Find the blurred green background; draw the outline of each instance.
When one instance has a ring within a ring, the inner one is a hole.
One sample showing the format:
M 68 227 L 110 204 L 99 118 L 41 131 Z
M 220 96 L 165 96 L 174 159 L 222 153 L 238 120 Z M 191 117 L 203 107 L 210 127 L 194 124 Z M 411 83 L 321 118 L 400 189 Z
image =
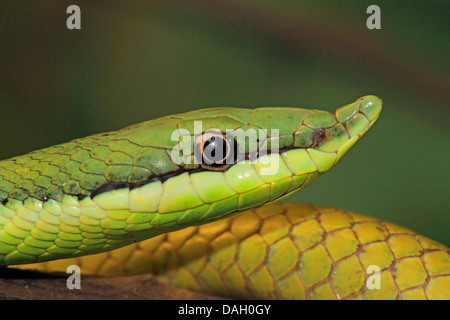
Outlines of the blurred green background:
M 359 0 L 333 1 L 204 0 L 182 1 L 3 1 L 0 5 L 0 65 L 1 69 L 0 114 L 1 159 L 69 140 L 169 114 L 213 106 L 257 107 L 264 106 L 292 106 L 332 110 L 367 94 L 375 94 L 384 100 L 384 110 L 378 122 L 362 141 L 332 170 L 307 189 L 290 198 L 292 202 L 306 202 L 343 208 L 375 216 L 406 226 L 450 246 L 449 189 L 449 39 L 449 1 L 363 1 Z M 72 3 L 81 7 L 82 30 L 66 29 L 66 9 Z M 374 3 L 381 8 L 381 30 L 368 30 L 366 8 Z

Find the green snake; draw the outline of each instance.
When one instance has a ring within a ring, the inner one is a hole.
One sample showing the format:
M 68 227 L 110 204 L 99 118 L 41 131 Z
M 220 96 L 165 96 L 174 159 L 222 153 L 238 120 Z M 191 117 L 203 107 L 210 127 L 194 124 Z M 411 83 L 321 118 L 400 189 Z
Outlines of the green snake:
M 0 161 L 0 265 L 15 265 L 49 271 L 64 270 L 71 264 L 78 264 L 86 274 L 109 275 L 154 272 L 163 280 L 184 288 L 240 298 L 303 299 L 450 299 L 450 258 L 448 248 L 409 230 L 374 218 L 343 210 L 307 205 L 274 203 L 309 185 L 335 165 L 343 156 L 372 126 L 379 117 L 382 107 L 381 98 L 365 96 L 332 112 L 294 108 L 213 108 L 172 115 L 140 123 L 117 131 L 98 134 Z M 228 135 L 228 130 L 263 133 L 256 147 Z M 367 288 L 368 268 L 375 265 L 379 268 L 380 289 Z M 196 127 L 201 121 L 201 131 Z

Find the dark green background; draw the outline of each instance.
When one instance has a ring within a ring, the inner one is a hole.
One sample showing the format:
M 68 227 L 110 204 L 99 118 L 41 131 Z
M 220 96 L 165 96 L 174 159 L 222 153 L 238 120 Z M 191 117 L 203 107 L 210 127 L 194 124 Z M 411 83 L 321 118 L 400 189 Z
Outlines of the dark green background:
M 449 103 L 449 1 L 254 1 L 220 0 L 170 1 L 70 1 L 2 1 L 0 8 L 0 64 L 1 70 L 0 112 L 1 159 L 21 154 L 32 150 L 91 134 L 120 128 L 133 123 L 173 113 L 214 106 L 293 106 L 331 110 L 367 94 L 376 94 L 384 100 L 384 109 L 378 122 L 362 141 L 332 170 L 307 189 L 291 197 L 290 201 L 307 202 L 343 208 L 379 217 L 408 227 L 449 245 Z M 69 31 L 66 27 L 66 9 L 69 4 L 79 4 L 82 12 L 82 30 Z M 382 30 L 366 29 L 366 9 L 372 3 L 381 7 Z

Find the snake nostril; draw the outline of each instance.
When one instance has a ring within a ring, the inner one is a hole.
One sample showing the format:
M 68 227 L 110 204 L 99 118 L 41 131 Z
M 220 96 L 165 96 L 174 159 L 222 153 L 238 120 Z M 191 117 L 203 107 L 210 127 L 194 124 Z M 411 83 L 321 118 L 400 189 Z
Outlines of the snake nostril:
M 311 137 L 313 146 L 314 145 L 316 145 L 322 141 L 326 136 L 326 130 L 322 128 L 318 129 L 316 129 L 313 131 Z

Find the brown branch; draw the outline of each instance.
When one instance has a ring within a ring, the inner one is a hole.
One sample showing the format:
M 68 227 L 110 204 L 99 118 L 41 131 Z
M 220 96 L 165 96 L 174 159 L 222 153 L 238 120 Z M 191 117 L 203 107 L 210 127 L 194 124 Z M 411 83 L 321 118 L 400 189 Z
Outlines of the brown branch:
M 123 300 L 127 299 L 160 300 L 189 300 L 194 299 L 201 300 L 218 298 L 209 295 L 178 289 L 170 285 L 159 282 L 156 277 L 150 274 L 109 278 L 89 277 L 81 277 L 81 289 L 68 289 L 66 283 L 68 275 L 53 275 L 7 268 L 0 268 L 0 300 L 18 299 L 21 300 L 92 300 L 105 299 L 112 300 L 119 299 Z

